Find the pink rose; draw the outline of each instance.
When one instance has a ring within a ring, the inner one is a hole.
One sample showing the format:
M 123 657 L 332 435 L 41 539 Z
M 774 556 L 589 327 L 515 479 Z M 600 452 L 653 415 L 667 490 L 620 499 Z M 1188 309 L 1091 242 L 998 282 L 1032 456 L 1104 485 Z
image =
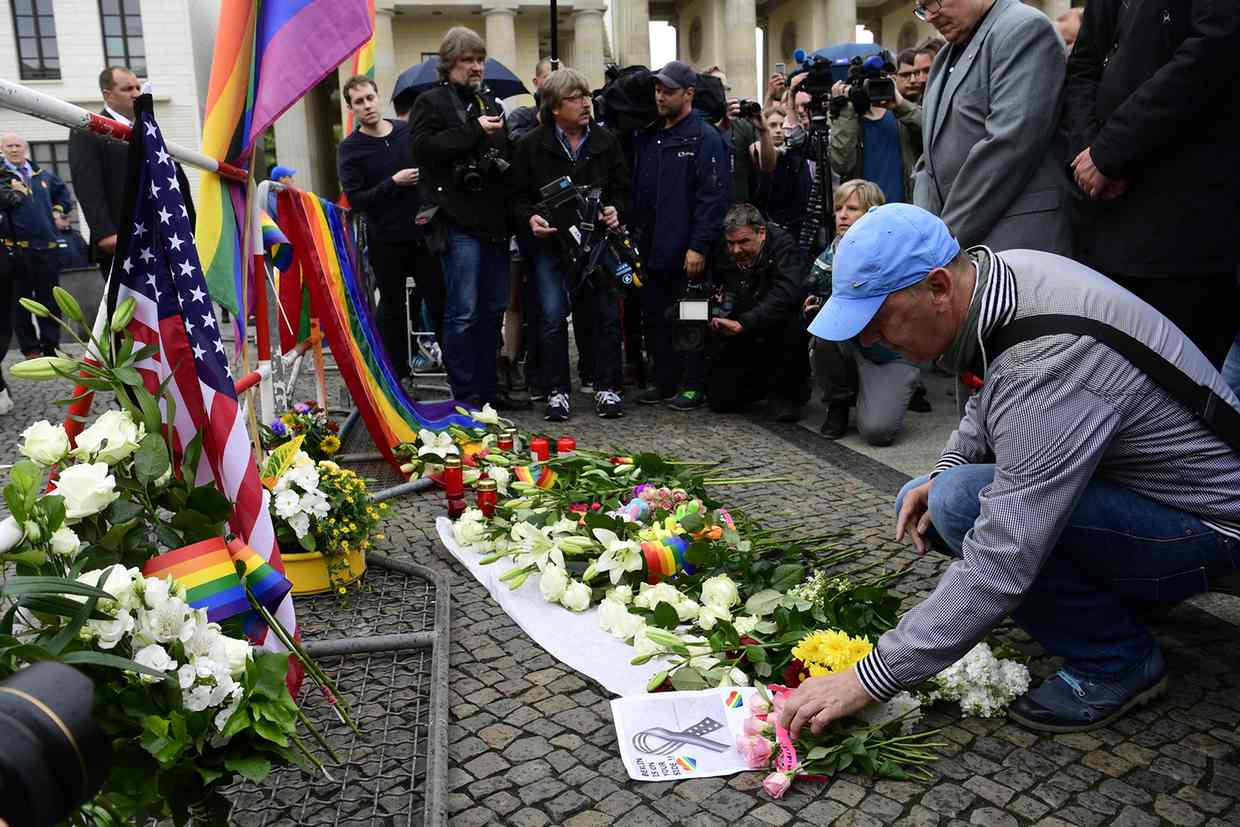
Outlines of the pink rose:
M 768 767 L 772 752 L 772 744 L 766 738 L 752 735 L 743 735 L 735 741 L 737 749 L 749 768 L 756 769 Z
M 791 785 L 791 779 L 786 773 L 780 772 L 771 772 L 763 781 L 762 785 L 765 792 L 774 799 L 781 799 Z
M 771 725 L 766 721 L 755 716 L 746 719 L 743 723 L 743 734 L 749 736 L 763 736 L 771 729 Z
M 760 695 L 755 695 L 750 702 L 750 708 L 753 714 L 764 716 L 771 711 L 771 706 L 769 702 Z M 741 643 L 745 643 L 744 638 Z

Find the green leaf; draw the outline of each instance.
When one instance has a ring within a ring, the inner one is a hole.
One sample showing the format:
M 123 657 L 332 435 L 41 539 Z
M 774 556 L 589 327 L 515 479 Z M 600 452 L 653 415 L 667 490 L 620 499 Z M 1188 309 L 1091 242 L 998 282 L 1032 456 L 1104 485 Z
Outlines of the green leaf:
M 111 595 L 105 591 L 69 578 L 40 575 L 36 576 L 13 576 L 0 583 L 0 595 L 9 597 L 23 595 L 58 595 L 69 594 L 110 599 Z M 81 605 L 75 602 L 75 607 Z
M 133 388 L 133 392 L 137 399 L 140 407 L 148 436 L 153 435 L 159 436 L 162 432 L 163 421 L 156 397 L 151 394 L 142 383 Z M 136 369 L 129 368 L 125 369 L 137 374 Z
M 250 755 L 248 756 L 236 756 L 227 758 L 224 763 L 226 768 L 241 775 L 248 780 L 259 783 L 265 780 L 272 770 L 272 764 L 270 760 L 261 755 Z
M 674 688 L 678 691 L 692 691 L 710 688 L 710 684 L 698 670 L 688 667 L 677 670 L 671 674 L 671 680 Z
M 118 499 L 111 504 L 108 509 L 108 522 L 114 525 L 121 523 L 127 523 L 142 517 L 145 512 L 144 507 L 138 503 L 124 499 Z
M 654 619 L 655 625 L 665 629 L 675 629 L 680 623 L 679 616 L 674 606 L 666 601 L 662 601 L 657 604 L 654 610 Z
M 163 545 L 171 549 L 177 549 L 187 544 L 182 535 L 169 526 L 163 523 L 157 523 L 155 527 L 155 532 L 157 540 Z
M 93 614 L 99 599 L 98 597 L 91 597 L 83 604 L 78 614 L 72 617 L 68 622 L 47 645 L 48 651 L 54 655 L 59 655 L 69 643 L 76 639 L 78 633 L 87 619 Z M 101 574 L 101 580 L 106 576 Z
M 212 484 L 204 484 L 193 489 L 190 493 L 186 503 L 187 507 L 203 513 L 211 522 L 224 523 L 232 514 L 232 503 Z
M 827 756 L 830 752 L 829 748 L 822 746 L 815 746 L 807 753 L 804 760 L 807 761 L 814 761 L 819 760 Z
M 159 761 L 162 766 L 170 766 L 190 744 L 182 718 L 176 713 L 172 713 L 172 718 L 168 719 L 155 716 L 147 716 L 143 722 L 143 730 L 140 740 L 142 747 Z
M 67 653 L 59 658 L 62 662 L 72 664 L 101 666 L 124 670 L 161 678 L 167 678 L 170 674 L 144 666 L 126 658 L 95 651 L 79 651 Z
M 744 648 L 745 655 L 749 662 L 756 664 L 767 661 L 767 654 L 763 648 L 756 646 L 748 646 Z
M 779 604 L 783 596 L 781 592 L 774 589 L 764 589 L 750 596 L 745 605 L 745 613 L 758 617 L 764 616 L 771 613 Z
M 680 524 L 685 531 L 689 533 L 694 533 L 702 530 L 705 526 L 705 521 L 701 514 L 697 513 L 690 513 L 680 520 Z
M 113 374 L 117 380 L 132 388 L 141 387 L 143 383 L 141 375 L 134 367 L 121 367 L 113 368 Z
M 203 782 L 204 786 L 208 786 L 221 778 L 226 774 L 222 771 L 217 769 L 204 767 L 195 765 L 195 770 Z
M 843 771 L 853 764 L 854 757 L 853 753 L 849 752 L 842 752 L 838 758 L 836 767 L 837 771 Z
M 63 495 L 48 494 L 43 496 L 39 501 L 39 505 L 46 516 L 46 526 L 49 532 L 54 532 L 60 528 L 64 522 L 66 510 Z
M 140 443 L 135 455 L 134 468 L 137 478 L 144 484 L 149 484 L 160 478 L 171 467 L 166 446 L 161 435 L 157 431 L 147 433 Z
M 805 578 L 804 568 L 801 564 L 787 563 L 777 566 L 772 576 L 770 588 L 778 592 L 782 593 L 803 582 Z
M 18 522 L 23 523 L 27 520 L 28 516 L 25 507 L 25 498 L 23 493 L 19 487 L 10 484 L 4 487 L 4 498 L 11 514 Z
M 285 732 L 282 728 L 275 724 L 262 718 L 254 719 L 253 726 L 256 733 L 265 739 L 281 746 L 288 746 L 289 740 Z
M 150 344 L 136 350 L 130 357 L 134 363 L 138 363 L 158 353 L 160 348 L 156 345 Z
M 660 686 L 661 686 L 668 677 L 668 672 L 664 670 L 658 672 L 651 676 L 646 685 L 647 692 L 653 692 Z

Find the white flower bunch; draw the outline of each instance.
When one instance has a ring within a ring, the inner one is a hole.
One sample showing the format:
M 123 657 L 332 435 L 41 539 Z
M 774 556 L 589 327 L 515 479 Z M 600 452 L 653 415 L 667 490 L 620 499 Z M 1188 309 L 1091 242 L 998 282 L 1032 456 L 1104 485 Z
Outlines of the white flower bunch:
M 554 563 L 549 563 L 543 567 L 539 582 L 540 591 L 547 602 L 559 604 L 570 611 L 581 612 L 589 608 L 592 596 L 592 589 L 583 582 L 573 580 L 564 568 Z
M 638 593 L 633 599 L 633 604 L 638 607 L 653 610 L 661 603 L 665 602 L 674 607 L 681 622 L 688 622 L 697 620 L 701 611 L 701 605 L 678 590 L 668 582 L 662 581 L 653 585 L 644 582 L 640 584 Z
M 640 616 L 630 613 L 625 603 L 618 599 L 621 595 L 614 595 L 614 589 L 600 603 L 598 609 L 599 626 L 602 630 L 623 641 L 631 641 L 646 625 L 645 620 Z
M 329 498 L 319 489 L 319 471 L 313 460 L 304 451 L 299 451 L 291 466 L 280 478 L 273 489 L 273 506 L 277 516 L 285 520 L 300 539 L 310 535 L 310 517 L 322 519 L 327 517 L 330 512 Z
M 472 507 L 468 507 L 453 525 L 453 533 L 455 541 L 462 549 L 479 553 L 488 553 L 490 549 L 483 549 L 487 541 L 487 522 L 485 517 L 479 509 Z
M 69 439 L 63 425 L 54 425 L 46 419 L 30 424 L 21 434 L 22 441 L 19 447 L 19 452 L 42 467 L 47 468 L 58 463 L 66 457 L 69 451 Z
M 829 577 L 824 571 L 817 571 L 808 580 L 789 589 L 788 596 L 792 598 L 810 603 L 814 608 L 822 609 L 830 598 L 838 594 L 849 591 L 853 588 L 851 581 L 844 577 Z
M 1028 668 L 1015 661 L 996 658 L 988 644 L 983 642 L 974 647 L 966 656 L 931 680 L 936 688 L 929 693 L 928 700 L 946 700 L 959 702 L 963 715 L 988 718 L 1001 713 L 1009 703 L 1029 690 L 1030 679 Z
M 124 410 L 109 410 L 100 415 L 97 420 L 75 438 L 76 447 L 72 452 L 74 457 L 91 462 L 101 462 L 112 466 L 125 459 L 134 453 L 145 434 L 145 425 L 134 421 L 129 412 Z

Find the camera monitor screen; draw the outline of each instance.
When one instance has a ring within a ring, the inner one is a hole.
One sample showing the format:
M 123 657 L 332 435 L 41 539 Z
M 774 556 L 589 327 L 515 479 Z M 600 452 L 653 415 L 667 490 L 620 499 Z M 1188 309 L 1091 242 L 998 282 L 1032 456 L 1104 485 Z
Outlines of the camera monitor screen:
M 708 321 L 709 317 L 709 301 L 696 301 L 689 300 L 679 302 L 679 321 Z

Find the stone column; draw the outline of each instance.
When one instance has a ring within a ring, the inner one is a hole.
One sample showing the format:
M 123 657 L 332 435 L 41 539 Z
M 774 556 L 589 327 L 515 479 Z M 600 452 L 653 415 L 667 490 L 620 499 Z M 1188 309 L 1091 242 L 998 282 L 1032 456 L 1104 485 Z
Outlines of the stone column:
M 817 13 L 822 16 L 825 36 L 824 45 L 832 45 L 840 43 L 852 43 L 856 38 L 856 8 L 853 0 L 820 0 L 820 8 Z
M 753 100 L 762 100 L 755 90 L 756 64 L 755 43 L 756 9 L 754 0 L 725 0 L 723 11 L 723 63 L 731 90 L 729 97 Z
M 375 63 L 375 79 L 380 92 L 380 97 L 387 103 L 385 108 L 389 115 L 392 111 L 390 101 L 396 78 L 401 70 L 409 67 L 395 65 L 396 60 L 392 27 L 394 12 L 389 3 L 377 0 L 374 37 L 375 41 L 374 57 Z
M 605 5 L 601 0 L 578 0 L 574 5 L 573 18 L 574 29 L 573 42 L 573 60 L 572 67 L 586 76 L 593 88 L 600 88 L 604 81 L 604 48 L 605 32 L 603 20 Z
M 647 0 L 624 0 L 612 4 L 613 15 L 613 32 L 616 38 L 616 62 L 621 66 L 650 64 L 649 7 Z
M 1042 8 L 1045 14 L 1053 21 L 1060 15 L 1067 11 L 1071 8 L 1071 0 L 1042 0 Z
M 516 3 L 508 0 L 495 0 L 484 4 L 481 13 L 485 21 L 485 29 L 484 38 L 486 42 L 488 56 L 495 59 L 514 72 L 518 72 L 515 21 L 517 9 Z
M 274 125 L 278 163 L 298 170 L 297 183 L 299 187 L 316 192 L 320 192 L 326 181 L 321 181 L 312 158 L 313 138 L 314 126 L 311 121 L 307 100 L 303 97 L 281 115 Z

